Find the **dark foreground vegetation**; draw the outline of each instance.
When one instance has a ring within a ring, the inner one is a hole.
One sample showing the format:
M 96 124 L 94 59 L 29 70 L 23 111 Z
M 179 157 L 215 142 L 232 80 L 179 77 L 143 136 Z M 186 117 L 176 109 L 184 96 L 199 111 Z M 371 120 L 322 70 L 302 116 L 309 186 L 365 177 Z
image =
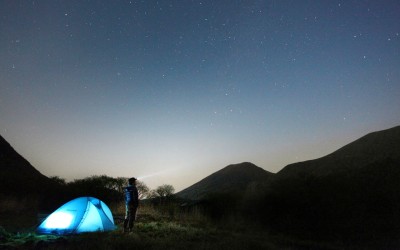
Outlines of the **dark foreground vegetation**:
M 131 233 L 122 233 L 122 223 L 121 214 L 123 210 L 122 206 L 114 206 L 113 209 L 116 214 L 115 218 L 117 229 L 111 232 L 94 233 L 66 236 L 38 235 L 34 233 L 34 225 L 31 216 L 20 214 L 14 217 L 8 217 L 4 224 L 6 228 L 0 226 L 0 249 L 221 249 L 297 249 L 303 247 L 331 248 L 336 249 L 331 245 L 311 243 L 287 238 L 281 235 L 271 233 L 266 230 L 232 220 L 216 221 L 211 219 L 197 208 L 190 212 L 184 211 L 174 202 L 166 202 L 162 204 L 146 203 L 142 204 L 138 215 L 138 219 L 135 225 L 135 231 Z
M 90 233 L 68 236 L 36 235 L 34 231 L 39 222 L 38 215 L 21 210 L 14 214 L 0 214 L 1 225 L 0 230 L 0 249 L 220 249 L 365 249 L 397 249 L 400 245 L 394 231 L 387 231 L 377 232 L 383 228 L 376 229 L 374 236 L 360 228 L 364 223 L 348 228 L 350 224 L 359 219 L 355 218 L 341 227 L 336 226 L 340 221 L 332 224 L 332 228 L 318 224 L 321 214 L 312 209 L 307 211 L 305 203 L 300 204 L 297 212 L 275 211 L 275 215 L 280 215 L 273 220 L 266 209 L 264 214 L 257 210 L 263 207 L 269 209 L 264 202 L 250 206 L 244 206 L 245 202 L 251 202 L 249 197 L 242 196 L 235 199 L 233 194 L 211 194 L 204 201 L 182 203 L 182 200 L 171 197 L 164 199 L 155 199 L 143 201 L 139 210 L 134 233 L 122 233 L 122 221 L 124 210 L 123 203 L 111 203 L 110 207 L 113 212 L 116 226 L 116 230 L 111 232 L 95 233 Z M 284 213 L 290 216 L 284 218 Z M 268 224 L 268 218 L 272 219 Z

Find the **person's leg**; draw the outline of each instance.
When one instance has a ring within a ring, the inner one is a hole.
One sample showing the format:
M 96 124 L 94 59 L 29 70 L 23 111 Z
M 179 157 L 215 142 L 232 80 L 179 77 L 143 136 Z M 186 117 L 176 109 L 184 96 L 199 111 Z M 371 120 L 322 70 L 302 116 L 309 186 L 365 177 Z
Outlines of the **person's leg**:
M 132 217 L 131 214 L 130 209 L 128 205 L 126 205 L 126 210 L 124 222 L 124 232 L 128 232 L 128 228 L 130 219 Z
M 136 216 L 137 207 L 132 207 L 134 206 L 130 207 L 130 211 L 129 226 L 129 231 L 132 231 L 134 224 L 134 223 Z

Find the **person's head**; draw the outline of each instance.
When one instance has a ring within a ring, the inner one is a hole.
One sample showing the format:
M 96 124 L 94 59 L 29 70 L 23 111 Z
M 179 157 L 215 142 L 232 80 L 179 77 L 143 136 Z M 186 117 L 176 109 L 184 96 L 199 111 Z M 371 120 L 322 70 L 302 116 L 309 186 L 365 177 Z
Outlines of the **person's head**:
M 134 177 L 130 178 L 128 180 L 129 185 L 133 185 L 136 184 L 136 180 L 138 180 Z

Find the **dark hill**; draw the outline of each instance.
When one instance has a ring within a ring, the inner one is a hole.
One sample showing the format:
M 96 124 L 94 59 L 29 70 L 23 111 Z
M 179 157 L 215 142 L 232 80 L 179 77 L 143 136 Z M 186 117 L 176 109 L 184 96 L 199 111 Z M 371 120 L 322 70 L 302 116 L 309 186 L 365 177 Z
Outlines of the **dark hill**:
M 308 175 L 319 176 L 325 176 L 333 174 L 344 173 L 347 171 L 353 172 L 357 169 L 361 169 L 372 164 L 390 159 L 394 161 L 400 161 L 400 126 L 398 126 L 393 128 L 381 131 L 371 133 L 351 143 L 328 155 L 319 159 L 302 162 L 291 164 L 282 169 L 276 176 L 278 178 L 290 178 L 296 176 Z
M 249 185 L 253 183 L 264 182 L 268 180 L 273 174 L 253 164 L 248 162 L 243 163 L 230 165 L 212 174 L 198 182 L 187 188 L 177 193 L 177 196 L 182 198 L 194 200 L 202 199 L 207 195 L 213 193 L 229 193 L 238 191 L 243 192 Z
M 11 145 L 2 137 L 0 135 L 0 193 L 13 194 L 20 194 L 38 192 L 42 191 L 43 186 L 52 183 L 50 179 L 42 174 L 37 170 L 25 159 L 13 149 Z
M 400 181 L 400 126 L 369 134 L 357 140 L 322 158 L 288 165 L 268 181 L 268 188 L 265 192 L 262 208 L 258 212 L 264 222 L 283 232 L 310 237 L 314 240 L 319 239 L 361 241 L 373 239 L 380 242 L 389 242 L 395 244 L 400 235 Z
M 38 209 L 50 211 L 60 205 L 67 195 L 65 187 L 54 180 L 49 178 L 42 174 L 17 152 L 13 148 L 4 138 L 0 136 L 0 203 L 5 201 L 5 204 L 15 204 L 12 206 L 8 205 L 2 209 L 7 211 L 12 210 L 19 211 L 23 211 L 31 213 L 35 213 Z

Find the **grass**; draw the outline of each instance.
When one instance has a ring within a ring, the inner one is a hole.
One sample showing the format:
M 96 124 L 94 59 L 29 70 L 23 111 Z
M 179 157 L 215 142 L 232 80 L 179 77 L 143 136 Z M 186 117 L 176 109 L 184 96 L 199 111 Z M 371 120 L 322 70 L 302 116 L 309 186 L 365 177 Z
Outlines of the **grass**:
M 0 244 L 0 248 L 34 249 L 32 248 L 48 249 L 147 249 L 229 249 L 282 249 L 282 247 L 262 235 L 255 235 L 221 230 L 213 228 L 198 228 L 180 225 L 173 222 L 142 222 L 137 224 L 133 233 L 122 233 L 120 229 L 112 232 L 94 233 L 89 233 L 71 236 L 64 236 L 60 237 L 48 235 L 38 235 L 30 233 L 10 235 Z
M 30 215 L 13 217 L 8 218 L 10 224 L 13 218 L 17 222 L 27 221 L 15 232 L 16 225 L 6 228 L 0 227 L 0 249 L 94 249 L 98 250 L 107 249 L 189 249 L 245 250 L 250 249 L 358 249 L 355 247 L 346 247 L 314 242 L 304 241 L 269 232 L 264 228 L 259 228 L 253 225 L 247 225 L 242 222 L 235 222 L 231 219 L 227 222 L 213 222 L 199 211 L 194 211 L 190 213 L 182 213 L 175 207 L 154 207 L 150 205 L 142 205 L 139 209 L 137 222 L 132 233 L 122 233 L 122 219 L 123 208 L 116 206 L 112 207 L 116 220 L 116 230 L 109 232 L 86 233 L 77 235 L 66 236 L 38 235 L 33 232 L 37 223 L 28 225 L 32 219 Z M 0 214 L 0 220 L 3 226 L 3 218 L 4 214 Z
M 281 243 L 277 242 L 276 238 L 270 237 L 266 232 L 250 230 L 243 228 L 223 228 L 212 222 L 198 211 L 190 213 L 180 213 L 176 207 L 170 206 L 156 208 L 150 205 L 142 205 L 138 212 L 138 218 L 132 233 L 123 233 L 122 226 L 122 206 L 113 206 L 112 209 L 116 219 L 116 230 L 109 232 L 102 232 L 90 233 L 68 236 L 38 235 L 33 232 L 38 222 L 32 223 L 32 216 L 22 213 L 15 216 L 8 216 L 7 223 L 3 223 L 5 218 L 5 213 L 0 214 L 0 222 L 7 228 L 0 227 L 0 249 L 123 249 L 216 249 L 220 250 L 249 249 L 285 249 Z

